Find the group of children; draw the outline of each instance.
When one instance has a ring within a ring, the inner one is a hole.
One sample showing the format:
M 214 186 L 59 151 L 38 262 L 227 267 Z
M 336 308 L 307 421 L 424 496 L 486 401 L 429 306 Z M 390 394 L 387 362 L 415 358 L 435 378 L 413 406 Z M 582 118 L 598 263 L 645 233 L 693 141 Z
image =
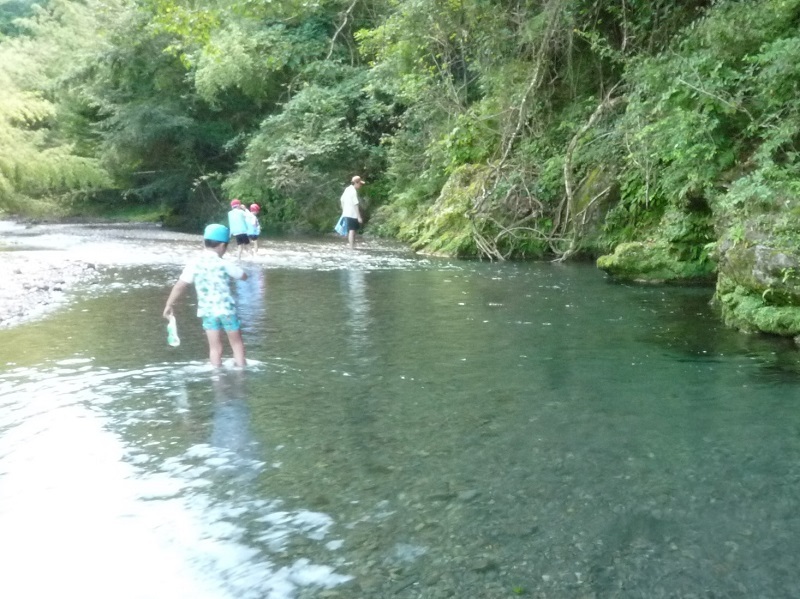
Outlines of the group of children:
M 231 202 L 231 208 L 228 214 L 229 227 L 231 236 L 235 237 L 237 243 L 238 253 L 238 258 L 241 259 L 244 247 L 253 243 L 253 255 L 257 254 L 258 250 L 258 240 L 261 230 L 260 223 L 258 219 L 258 215 L 260 208 L 258 204 L 251 204 L 248 211 L 247 206 L 241 203 L 240 199 L 233 199 Z
M 253 255 L 258 253 L 258 240 L 261 229 L 258 217 L 260 210 L 259 204 L 251 204 L 249 209 L 238 199 L 232 199 L 228 216 L 229 228 L 219 224 L 208 225 L 204 231 L 204 252 L 185 267 L 168 298 L 163 313 L 164 318 L 170 320 L 173 316 L 173 305 L 181 297 L 188 287 L 194 284 L 197 292 L 197 316 L 202 319 L 202 325 L 207 337 L 211 364 L 215 366 L 221 366 L 224 330 L 233 352 L 235 364 L 240 367 L 246 366 L 244 343 L 234 301 L 229 284 L 229 278 L 247 280 L 247 274 L 240 266 L 222 259 L 232 236 L 236 239 L 239 261 L 246 246 L 253 244 Z M 365 182 L 358 176 L 354 176 L 341 197 L 342 217 L 345 221 L 349 245 L 354 248 L 355 235 L 363 221 L 357 191 Z
M 187 264 L 170 293 L 163 311 L 163 317 L 169 320 L 173 315 L 173 306 L 191 285 L 195 286 L 197 297 L 197 315 L 201 320 L 208 341 L 210 362 L 214 366 L 221 366 L 222 360 L 224 331 L 233 352 L 235 364 L 240 368 L 246 365 L 245 350 L 234 298 L 231 293 L 229 279 L 247 280 L 247 274 L 239 265 L 222 259 L 232 236 L 236 238 L 238 249 L 238 256 L 241 260 L 243 247 L 252 243 L 257 254 L 260 225 L 257 217 L 260 207 L 253 203 L 248 210 L 238 199 L 233 199 L 228 216 L 229 228 L 219 224 L 209 224 L 204 231 L 204 251 Z

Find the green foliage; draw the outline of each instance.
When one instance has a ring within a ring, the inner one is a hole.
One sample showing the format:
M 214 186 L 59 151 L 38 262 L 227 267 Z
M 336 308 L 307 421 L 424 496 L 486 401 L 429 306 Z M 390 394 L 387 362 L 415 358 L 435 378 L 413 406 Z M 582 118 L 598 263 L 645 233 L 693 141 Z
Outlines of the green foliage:
M 71 34 L 77 27 L 97 22 L 93 13 L 95 5 L 74 6 L 64 1 L 50 3 L 50 11 L 40 11 L 35 18 L 15 22 L 33 35 L 0 40 L 0 86 L 3 90 L 0 100 L 0 209 L 23 214 L 37 201 L 69 198 L 80 191 L 109 185 L 110 179 L 95 157 L 76 152 L 76 147 L 61 126 L 59 99 L 51 87 L 54 78 L 69 68 L 70 61 L 82 55 L 93 43 L 93 39 L 75 39 Z
M 211 215 L 225 207 L 225 194 L 264 204 L 268 221 L 328 230 L 338 210 L 338 195 L 353 173 L 368 178 L 369 228 L 435 251 L 502 258 L 578 251 L 588 236 L 598 248 L 636 240 L 668 247 L 671 257 L 703 264 L 716 234 L 735 233 L 738 220 L 775 213 L 774 228 L 788 242 L 797 219 L 800 100 L 800 0 L 608 2 L 597 0 L 542 0 L 515 2 L 413 0 L 361 3 L 338 0 L 247 0 L 224 4 L 210 0 L 117 0 L 119 4 L 54 0 L 42 10 L 7 1 L 1 13 L 15 34 L 0 41 L 0 85 L 10 90 L 0 101 L 0 136 L 8 150 L 0 159 L 0 193 L 4 198 L 73 193 L 94 186 L 117 188 L 119 201 L 132 207 L 155 205 L 177 218 Z
M 597 149 L 613 159 L 621 185 L 622 202 L 609 213 L 605 227 L 607 237 L 619 241 L 654 238 L 670 243 L 673 250 L 691 260 L 702 256 L 714 236 L 709 218 L 712 214 L 718 230 L 739 228 L 736 221 L 788 208 L 797 190 L 797 136 L 798 96 L 794 93 L 800 80 L 795 61 L 798 45 L 796 26 L 800 9 L 800 1 L 765 0 L 751 3 L 721 2 L 683 32 L 672 48 L 654 56 L 630 60 L 626 70 L 627 108 L 609 136 Z M 681 214 L 679 221 L 697 230 L 687 237 L 675 236 L 675 228 L 663 228 L 662 217 L 666 214 Z M 626 152 L 614 161 L 614 148 L 624 148 Z
M 313 64 L 306 72 L 315 82 L 304 85 L 283 108 L 282 112 L 265 119 L 258 132 L 248 143 L 244 159 L 237 172 L 225 185 L 230 194 L 243 197 L 260 197 L 272 195 L 276 205 L 268 206 L 268 213 L 280 208 L 280 197 L 291 199 L 294 217 L 323 229 L 330 228 L 329 223 L 339 211 L 338 197 L 354 172 L 368 177 L 383 170 L 384 153 L 382 147 L 376 144 L 383 132 L 390 128 L 392 107 L 378 89 L 367 85 L 366 72 L 362 69 L 330 64 L 321 72 L 315 72 L 319 67 Z
M 246 23 L 237 23 L 214 32 L 209 44 L 200 52 L 194 76 L 196 89 L 201 98 L 218 106 L 225 100 L 221 97 L 234 88 L 255 102 L 256 106 L 272 108 L 285 95 L 287 87 L 292 84 L 291 76 L 309 62 L 321 59 L 327 49 L 328 41 L 324 30 L 318 22 L 308 22 L 296 27 L 288 27 L 282 23 L 269 24 L 265 27 Z
M 24 28 L 20 23 L 20 19 L 29 17 L 33 14 L 35 3 L 28 0 L 3 0 L 0 4 L 0 41 L 5 35 L 10 37 L 19 35 L 24 32 Z M 46 2 L 36 3 L 41 6 L 46 6 Z

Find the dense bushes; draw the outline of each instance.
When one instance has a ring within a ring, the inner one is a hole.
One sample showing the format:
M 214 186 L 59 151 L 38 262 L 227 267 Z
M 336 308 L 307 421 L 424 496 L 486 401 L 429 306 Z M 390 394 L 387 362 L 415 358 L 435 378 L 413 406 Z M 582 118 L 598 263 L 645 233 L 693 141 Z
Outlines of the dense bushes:
M 39 10 L 34 20 L 5 21 L 1 75 L 10 87 L 0 106 L 0 134 L 8 151 L 0 157 L 0 201 L 21 205 L 30 197 L 63 197 L 98 186 L 117 191 L 118 203 L 157 206 L 167 213 L 212 217 L 232 194 L 265 204 L 267 221 L 327 230 L 338 208 L 337 197 L 352 173 L 366 176 L 372 231 L 400 237 L 428 250 L 497 258 L 608 252 L 619 243 L 640 240 L 664 242 L 691 261 L 708 259 L 708 244 L 748 213 L 789 203 L 796 193 L 800 39 L 797 29 L 800 0 L 610 2 L 595 0 L 482 1 L 442 2 L 435 0 L 297 3 L 292 0 L 225 4 L 166 0 L 121 1 L 114 7 L 58 0 Z

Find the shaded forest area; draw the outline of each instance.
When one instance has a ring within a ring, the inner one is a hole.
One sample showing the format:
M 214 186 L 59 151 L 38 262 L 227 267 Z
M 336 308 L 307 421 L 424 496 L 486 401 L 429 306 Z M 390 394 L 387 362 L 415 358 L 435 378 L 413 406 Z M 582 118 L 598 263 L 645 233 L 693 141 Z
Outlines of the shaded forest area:
M 753 328 L 783 334 L 800 333 L 800 292 L 798 172 L 800 120 L 800 0 L 247 0 L 220 2 L 213 0 L 0 0 L 0 209 L 13 215 L 109 214 L 161 219 L 173 226 L 193 229 L 223 214 L 229 197 L 264 205 L 263 221 L 291 229 L 328 231 L 338 214 L 338 197 L 352 174 L 359 173 L 370 183 L 363 190 L 371 233 L 398 238 L 425 252 L 500 260 L 537 257 L 601 256 L 598 265 L 620 278 L 657 281 L 717 280 L 717 297 L 730 323 L 747 330 L 758 317 L 732 318 L 743 309 L 788 308 Z

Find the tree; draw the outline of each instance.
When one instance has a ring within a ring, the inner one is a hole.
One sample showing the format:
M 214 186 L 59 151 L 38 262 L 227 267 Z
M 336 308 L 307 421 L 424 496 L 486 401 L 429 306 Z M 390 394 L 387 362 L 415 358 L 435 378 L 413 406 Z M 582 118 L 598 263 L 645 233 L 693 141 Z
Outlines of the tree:
M 14 20 L 17 35 L 0 39 L 0 86 L 4 91 L 0 98 L 0 208 L 14 212 L 33 201 L 50 202 L 55 198 L 73 197 L 75 193 L 108 185 L 109 177 L 96 158 L 79 150 L 64 130 L 57 86 L 58 77 L 69 69 L 70 61 L 78 59 L 95 41 L 73 35 L 79 29 L 93 30 L 98 25 L 97 6 L 91 3 L 77 5 L 63 0 L 55 0 L 29 18 Z

